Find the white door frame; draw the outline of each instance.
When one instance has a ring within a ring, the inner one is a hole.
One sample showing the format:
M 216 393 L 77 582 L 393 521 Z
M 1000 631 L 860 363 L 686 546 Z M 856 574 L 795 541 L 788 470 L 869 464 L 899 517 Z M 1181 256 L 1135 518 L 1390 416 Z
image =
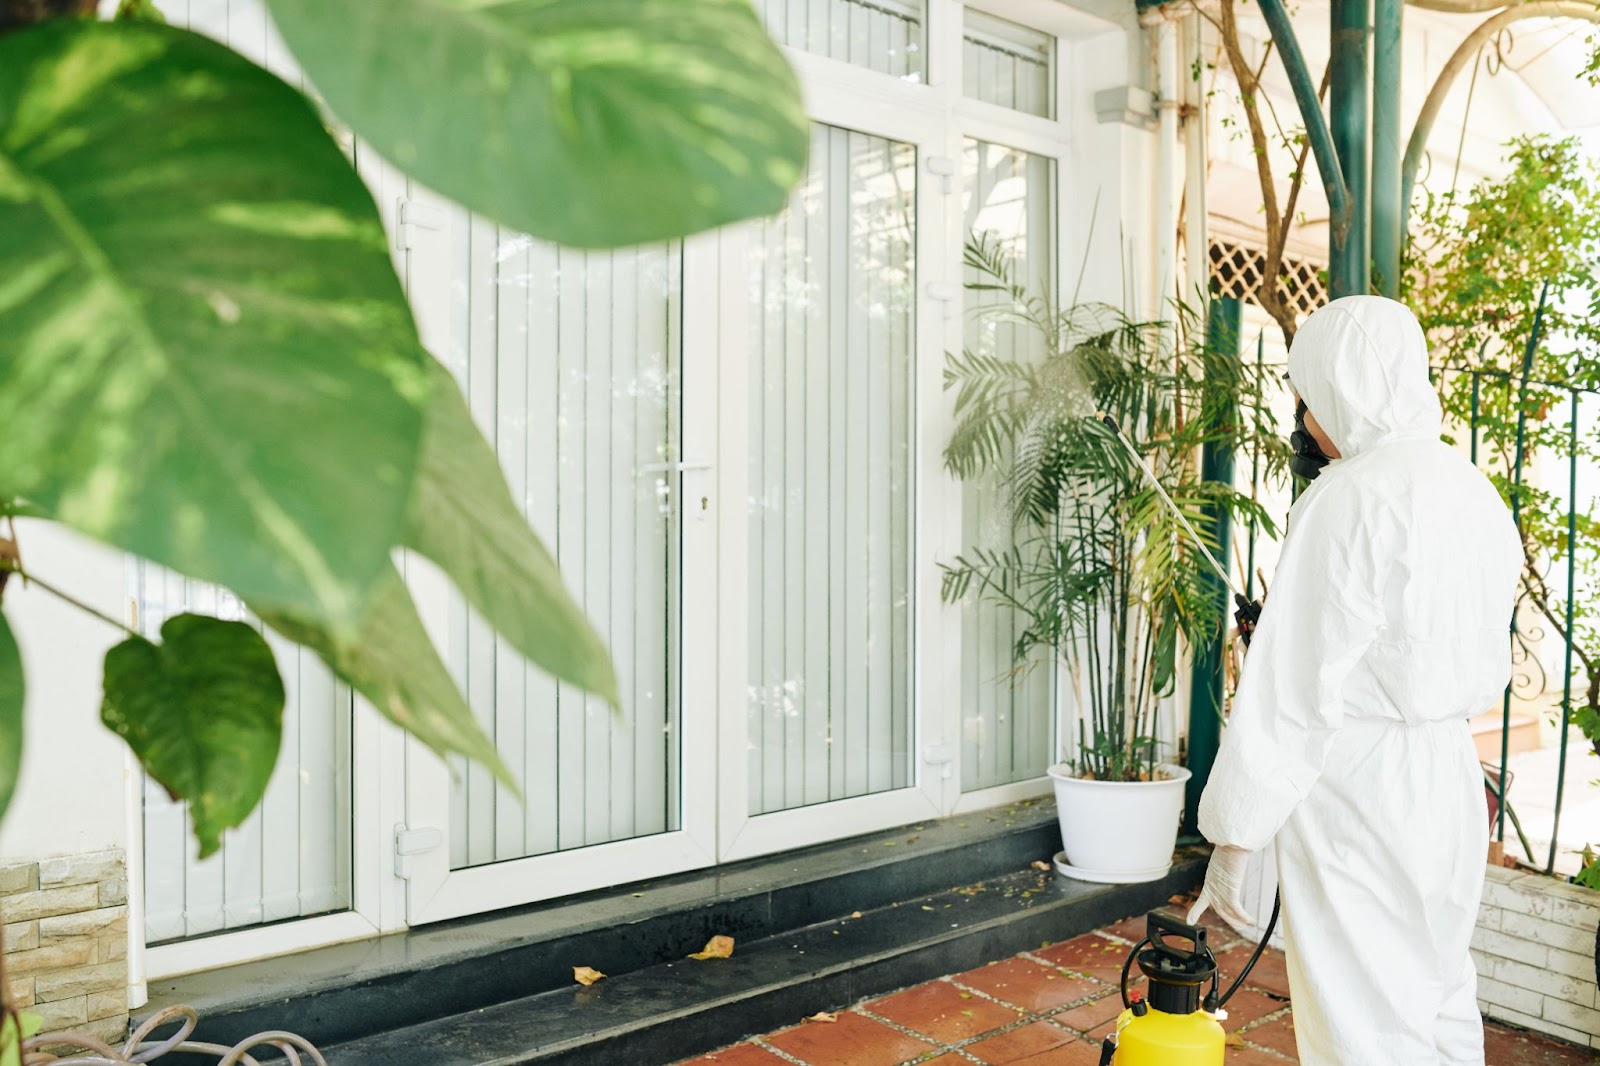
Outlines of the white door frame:
M 415 739 L 407 739 L 405 759 L 405 820 L 392 831 L 395 875 L 405 880 L 409 923 L 420 924 L 568 895 L 620 883 L 708 866 L 713 863 L 715 723 L 694 708 L 711 705 L 710 682 L 715 676 L 715 649 L 710 642 L 712 598 L 697 591 L 715 586 L 716 524 L 709 485 L 714 471 L 698 459 L 715 454 L 715 325 L 711 320 L 717 252 L 714 236 L 689 239 L 683 244 L 682 417 L 681 525 L 680 658 L 680 750 L 678 830 L 457 870 L 450 869 L 451 785 L 449 766 Z M 420 328 L 429 347 L 448 342 L 448 307 L 429 306 L 449 292 L 451 263 L 444 230 L 412 234 L 414 296 Z M 406 559 L 406 579 L 436 645 L 446 648 L 451 590 L 448 580 L 423 559 Z M 451 210 L 447 204 L 426 190 L 413 189 L 412 201 L 423 206 L 419 218 Z
M 946 316 L 959 313 L 959 293 L 949 289 L 945 229 L 947 193 L 940 172 L 956 162 L 948 158 L 936 102 L 927 86 L 906 83 L 830 60 L 790 53 L 806 84 L 809 115 L 814 121 L 911 144 L 917 150 L 915 339 L 912 417 L 913 485 L 909 523 L 912 603 L 909 710 L 910 784 L 895 790 L 757 815 L 750 815 L 748 751 L 748 457 L 749 452 L 747 240 L 755 224 L 728 228 L 722 235 L 720 423 L 724 441 L 717 488 L 723 500 L 720 561 L 723 577 L 718 606 L 720 740 L 718 826 L 718 860 L 729 862 L 940 816 L 946 809 L 946 778 L 923 767 L 924 754 L 944 748 L 944 722 L 933 694 L 941 691 L 940 657 L 920 654 L 940 624 L 935 546 L 945 523 L 938 481 L 944 476 L 930 442 L 943 440 L 940 418 Z

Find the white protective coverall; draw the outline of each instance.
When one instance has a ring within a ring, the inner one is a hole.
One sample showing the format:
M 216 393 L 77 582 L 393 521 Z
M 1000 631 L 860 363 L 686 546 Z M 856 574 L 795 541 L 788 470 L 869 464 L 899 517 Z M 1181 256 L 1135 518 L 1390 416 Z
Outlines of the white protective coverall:
M 1487 478 L 1441 440 L 1441 408 L 1429 381 L 1426 341 L 1410 310 L 1382 297 L 1358 296 L 1336 300 L 1307 318 L 1288 356 L 1291 382 L 1339 452 L 1297 502 L 1215 765 L 1199 807 L 1199 828 L 1212 843 L 1254 850 L 1275 842 L 1300 1063 L 1309 1066 L 1483 1066 L 1483 1038 L 1469 945 L 1483 887 L 1488 821 L 1483 781 L 1467 718 L 1498 706 L 1510 673 L 1509 625 L 1521 560 L 1520 542 L 1507 508 Z

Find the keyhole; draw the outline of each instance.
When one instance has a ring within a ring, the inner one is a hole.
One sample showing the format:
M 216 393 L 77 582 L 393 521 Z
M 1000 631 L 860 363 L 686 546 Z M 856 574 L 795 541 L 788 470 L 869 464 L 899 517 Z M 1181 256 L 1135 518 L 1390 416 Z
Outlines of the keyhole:
M 708 497 L 702 495 L 700 503 L 702 512 L 705 512 L 708 508 Z

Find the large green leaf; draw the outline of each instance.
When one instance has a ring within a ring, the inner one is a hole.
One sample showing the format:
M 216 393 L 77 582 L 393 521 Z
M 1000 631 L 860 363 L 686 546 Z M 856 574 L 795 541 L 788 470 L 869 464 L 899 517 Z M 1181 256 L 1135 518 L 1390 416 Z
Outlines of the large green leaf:
M 530 660 L 556 676 L 616 703 L 619 699 L 616 678 L 606 648 L 564 586 L 557 565 L 515 504 L 493 450 L 478 430 L 461 393 L 447 371 L 435 362 L 436 382 L 428 414 L 421 464 L 403 543 L 436 563 L 508 642 Z
M 426 368 L 373 201 L 301 94 L 220 45 L 185 31 L 145 22 L 98 23 L 57 21 L 0 38 L 0 422 L 0 496 L 24 497 L 90 535 L 264 603 L 315 614 L 347 633 L 359 624 L 368 587 L 384 571 L 410 494 L 428 389 Z
M 642 244 L 780 210 L 803 169 L 809 135 L 796 78 L 745 0 L 268 0 L 279 28 L 317 89 L 339 117 L 392 161 L 439 192 L 517 229 L 574 246 Z
M 426 632 L 401 577 L 391 566 L 375 587 L 365 625 L 357 637 L 339 638 L 312 620 L 249 605 L 269 625 L 290 640 L 312 649 L 342 678 L 369 700 L 379 711 L 441 755 L 462 754 L 487 766 L 513 791 L 519 787 L 471 711 Z
M 0 612 L 0 815 L 4 814 L 14 793 L 21 767 L 24 721 L 24 672 L 19 649 L 4 614 Z
M 168 619 L 162 626 L 160 646 L 135 635 L 108 651 L 105 660 L 103 722 L 127 742 L 151 776 L 175 796 L 187 800 L 202 859 L 218 849 L 223 830 L 239 825 L 257 805 L 270 779 L 279 752 L 285 695 L 273 653 L 259 632 L 246 623 L 184 613 Z

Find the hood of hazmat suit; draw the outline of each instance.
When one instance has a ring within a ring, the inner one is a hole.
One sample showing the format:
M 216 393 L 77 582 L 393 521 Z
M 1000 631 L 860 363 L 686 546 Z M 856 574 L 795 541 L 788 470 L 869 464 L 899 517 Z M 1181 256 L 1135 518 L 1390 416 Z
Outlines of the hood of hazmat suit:
M 1429 378 L 1426 342 L 1417 321 L 1403 304 L 1373 295 L 1337 299 L 1305 320 L 1289 352 L 1290 380 L 1341 454 L 1298 499 L 1199 813 L 1200 829 L 1212 843 L 1254 850 L 1275 845 L 1297 1032 L 1303 1066 L 1482 1065 L 1482 1037 L 1468 947 L 1482 889 L 1488 822 L 1481 774 L 1467 718 L 1498 707 L 1510 674 L 1509 626 L 1522 559 L 1521 540 L 1495 487 L 1461 454 L 1441 441 L 1442 412 Z

